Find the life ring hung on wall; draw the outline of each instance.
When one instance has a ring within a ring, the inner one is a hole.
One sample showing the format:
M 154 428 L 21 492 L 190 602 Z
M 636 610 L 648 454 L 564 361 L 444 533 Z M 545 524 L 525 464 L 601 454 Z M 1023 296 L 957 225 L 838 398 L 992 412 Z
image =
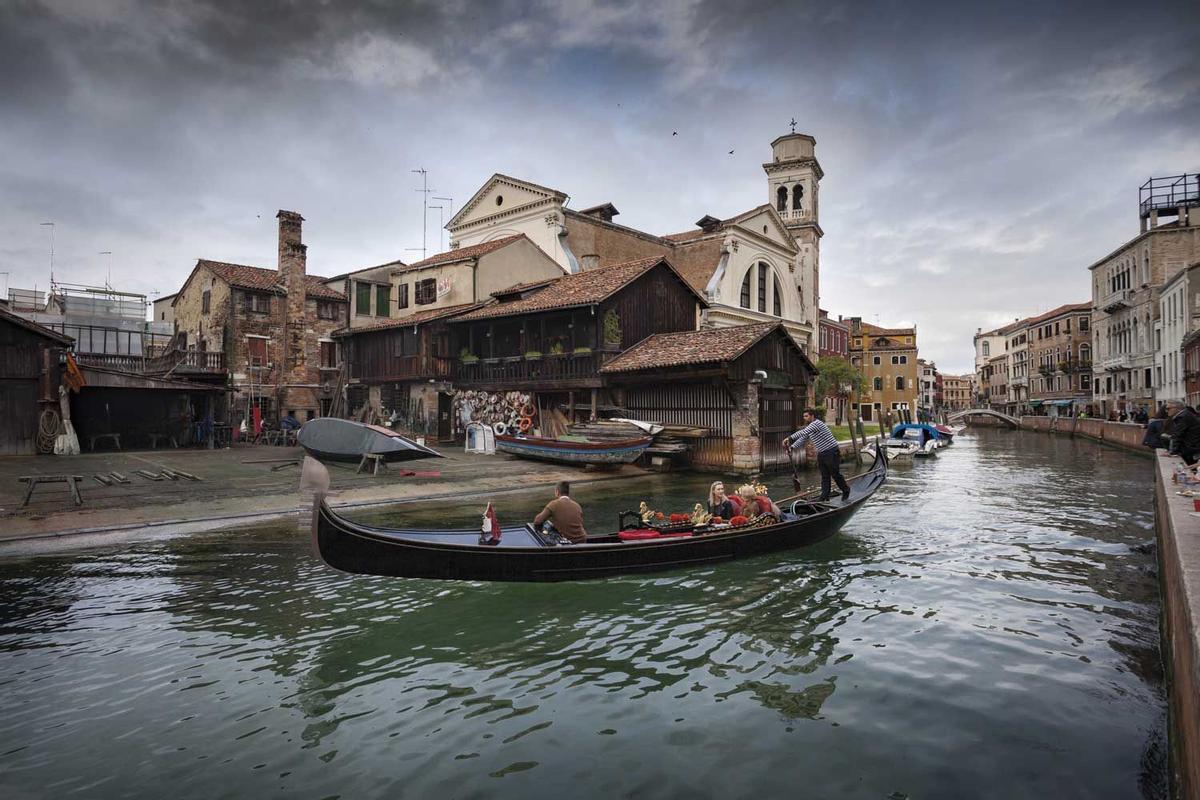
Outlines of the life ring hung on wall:
M 527 416 L 522 416 L 518 423 L 518 429 L 523 433 L 527 432 L 532 426 L 533 422 L 531 417 Z
M 508 432 L 508 427 L 506 423 L 502 422 L 497 422 L 492 425 L 493 430 L 496 435 L 506 435 Z
M 526 403 L 521 410 L 521 416 L 531 418 L 536 414 L 536 410 L 532 404 Z

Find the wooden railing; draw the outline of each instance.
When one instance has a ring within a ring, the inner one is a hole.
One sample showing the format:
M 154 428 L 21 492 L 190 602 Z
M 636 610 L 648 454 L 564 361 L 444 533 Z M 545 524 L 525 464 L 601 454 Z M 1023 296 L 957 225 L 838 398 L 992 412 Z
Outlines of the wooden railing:
M 173 350 L 160 355 L 148 357 L 139 355 L 96 353 L 77 353 L 76 357 L 78 364 L 141 374 L 164 374 L 172 371 L 177 374 L 200 373 L 213 374 L 225 371 L 225 356 L 223 352 L 189 350 L 185 351 Z
M 374 381 L 396 381 L 431 378 L 445 380 L 453 378 L 453 359 L 433 356 L 409 355 L 388 358 L 386 367 L 382 369 L 374 368 L 370 365 L 365 366 L 357 362 L 352 363 L 348 371 L 349 376 L 357 380 Z
M 585 354 L 546 355 L 532 359 L 519 356 L 503 358 L 483 359 L 470 362 L 459 362 L 456 367 L 455 381 L 465 385 L 478 384 L 510 384 L 517 385 L 585 380 L 598 378 L 600 366 L 617 354 L 604 352 L 594 352 Z

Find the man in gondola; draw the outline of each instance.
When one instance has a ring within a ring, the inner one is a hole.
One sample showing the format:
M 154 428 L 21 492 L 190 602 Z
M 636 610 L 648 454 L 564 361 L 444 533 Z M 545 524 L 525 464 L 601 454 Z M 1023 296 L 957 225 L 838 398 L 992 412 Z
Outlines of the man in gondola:
M 534 519 L 534 526 L 540 526 L 547 521 L 551 521 L 555 530 L 573 544 L 586 542 L 587 533 L 584 527 L 582 508 L 569 495 L 570 489 L 568 481 L 560 481 L 555 488 L 555 496 Z
M 829 428 L 817 415 L 814 409 L 808 408 L 803 413 L 804 426 L 783 440 L 784 448 L 798 449 L 808 441 L 812 442 L 817 453 L 817 460 L 822 482 L 822 490 L 819 500 L 826 501 L 830 499 L 831 481 L 835 481 L 842 493 L 843 503 L 850 498 L 850 488 L 840 471 L 840 450 L 837 442 Z

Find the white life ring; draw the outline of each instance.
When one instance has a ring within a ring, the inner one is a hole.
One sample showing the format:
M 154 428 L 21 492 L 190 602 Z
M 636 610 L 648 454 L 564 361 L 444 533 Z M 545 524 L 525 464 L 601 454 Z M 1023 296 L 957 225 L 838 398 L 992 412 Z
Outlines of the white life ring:
M 495 434 L 502 436 L 508 434 L 508 427 L 506 423 L 502 422 L 495 422 L 492 427 Z

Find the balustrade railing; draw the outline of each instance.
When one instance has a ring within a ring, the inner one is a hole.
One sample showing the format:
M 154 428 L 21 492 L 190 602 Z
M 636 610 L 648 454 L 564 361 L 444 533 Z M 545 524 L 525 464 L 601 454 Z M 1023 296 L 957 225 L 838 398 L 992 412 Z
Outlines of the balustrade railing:
M 520 356 L 461 361 L 457 365 L 455 372 L 456 381 L 463 384 L 543 383 L 587 379 L 598 377 L 600 367 L 616 353 L 593 352 L 589 353 L 549 354 L 532 359 Z

